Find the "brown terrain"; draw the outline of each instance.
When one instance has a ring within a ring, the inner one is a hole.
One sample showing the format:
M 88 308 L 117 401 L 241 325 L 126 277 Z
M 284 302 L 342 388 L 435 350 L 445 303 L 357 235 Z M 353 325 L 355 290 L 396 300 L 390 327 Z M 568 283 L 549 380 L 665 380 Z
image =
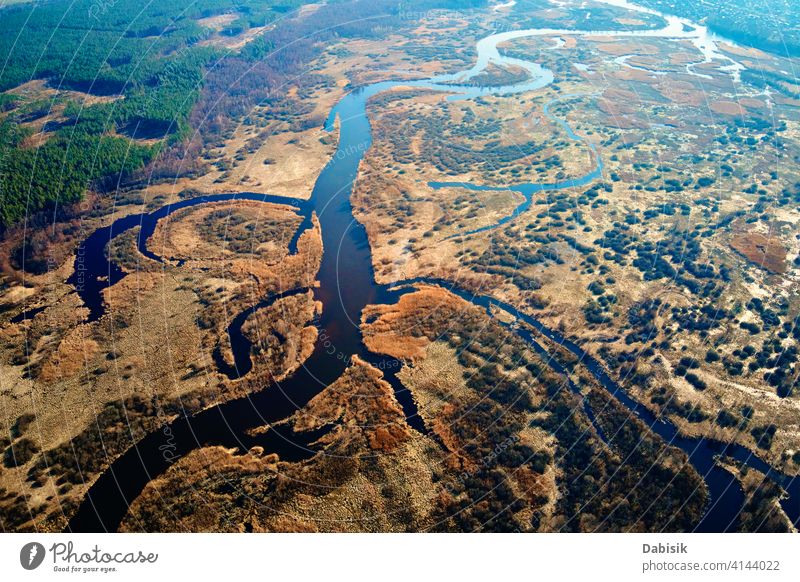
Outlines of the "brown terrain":
M 426 287 L 404 297 L 396 306 L 374 306 L 365 313 L 363 328 L 368 345 L 405 359 L 402 378 L 417 400 L 431 436 L 425 437 L 410 428 L 382 373 L 356 358 L 343 376 L 288 420 L 295 432 L 333 426 L 319 441 L 322 450 L 309 460 L 295 465 L 253 449 L 244 454 L 215 447 L 197 450 L 173 465 L 165 475 L 150 483 L 132 507 L 122 529 L 128 531 L 375 531 L 470 530 L 474 528 L 539 530 L 617 528 L 613 522 L 595 522 L 588 511 L 581 524 L 568 525 L 573 504 L 589 504 L 601 516 L 602 506 L 617 503 L 620 496 L 631 497 L 629 479 L 635 479 L 635 471 L 618 468 L 619 457 L 630 445 L 620 439 L 608 450 L 582 415 L 559 417 L 575 404 L 568 390 L 547 391 L 560 383 L 525 346 L 493 322 L 485 313 L 440 288 Z M 602 488 L 602 496 L 586 490 L 584 497 L 562 490 L 572 471 L 586 471 L 577 465 L 548 427 L 567 421 L 563 428 L 596 454 L 591 463 Z M 664 468 L 672 477 L 656 495 L 660 500 L 670 499 L 680 487 L 690 487 L 690 499 L 676 519 L 691 519 L 702 503 L 703 491 L 681 453 L 663 448 Z M 633 507 L 652 498 L 642 491 L 629 500 Z M 617 420 L 606 405 L 603 420 L 609 429 Z M 658 516 L 642 514 L 639 529 Z M 635 435 L 644 429 L 635 423 L 630 427 Z
M 551 68 L 559 82 L 529 94 L 450 102 L 431 92 L 400 89 L 373 97 L 368 106 L 374 141 L 362 162 L 352 196 L 354 216 L 366 229 L 378 283 L 433 276 L 508 302 L 568 337 L 594 356 L 634 399 L 675 423 L 682 433 L 739 443 L 787 474 L 800 474 L 800 395 L 797 391 L 800 304 L 798 300 L 800 100 L 734 85 L 721 60 L 686 68 L 702 59 L 689 41 L 568 36 L 557 51 L 552 37 L 532 37 L 507 43 L 502 50 Z M 316 177 L 335 152 L 338 132 L 319 129 L 332 105 L 351 88 L 376 80 L 421 78 L 471 65 L 475 39 L 515 21 L 508 14 L 459 11 L 403 23 L 403 29 L 329 45 L 313 60 L 313 79 L 226 121 L 220 134 L 189 147 L 191 171 L 124 184 L 111 200 L 96 187 L 53 224 L 13 227 L 0 242 L 0 429 L 0 514 L 4 531 L 61 531 L 93 483 L 117 456 L 171 419 L 258 391 L 288 376 L 309 357 L 319 332 L 314 322 L 324 308 L 312 294 L 323 249 L 317 218 L 290 255 L 288 245 L 302 218 L 293 206 L 235 200 L 186 208 L 161 221 L 146 246 L 165 262 L 149 260 L 136 249 L 137 228 L 114 239 L 106 252 L 128 275 L 104 293 L 107 314 L 88 324 L 88 310 L 68 283 L 80 239 L 116 218 L 205 193 L 249 191 L 309 199 Z M 421 284 L 394 304 L 368 306 L 360 319 L 367 349 L 399 360 L 397 377 L 419 410 L 426 434 L 411 428 L 385 372 L 355 357 L 343 375 L 282 424 L 301 434 L 323 432 L 310 459 L 293 463 L 263 451 L 205 447 L 192 451 L 147 485 L 122 522 L 125 531 L 684 531 L 698 523 L 708 492 L 683 452 L 666 444 L 617 401 L 566 351 L 530 329 L 533 336 L 568 372 L 558 375 L 534 349 L 502 324 L 522 325 L 497 308 L 490 315 L 439 286 Z M 747 499 L 741 529 L 790 530 L 778 502 L 782 491 L 759 472 L 723 462 L 740 483 Z M 595 166 L 591 143 L 604 163 L 602 177 L 584 186 L 535 193 L 530 208 L 502 226 L 490 229 L 524 201 L 508 184 L 554 182 L 584 175 Z M 47 139 L 49 122 L 59 122 L 64 94 L 38 82 L 17 89 L 54 105 L 32 123 L 31 147 Z M 241 331 L 251 343 L 252 370 L 239 379 L 221 372 L 235 363 L 226 329 L 233 318 L 250 309 Z M 223 33 L 236 14 L 200 20 L 209 33 L 202 42 L 235 52 L 265 31 L 252 29 L 230 38 Z M 775 71 L 788 66 L 763 52 L 724 46 L 724 50 Z M 554 7 L 532 13 L 556 28 L 575 25 L 565 9 Z M 429 187 L 428 181 L 468 182 L 498 188 L 490 191 Z M 41 269 L 24 273 L 17 254 L 24 239 Z M 521 71 L 491 69 L 481 83 L 515 82 Z M 255 309 L 266 298 L 294 289 L 299 292 Z M 625 11 L 616 21 L 636 27 L 641 22 Z M 581 140 L 570 139 L 554 118 L 567 123 Z
M 259 361 L 268 361 L 240 380 L 230 380 L 218 372 L 211 355 L 216 348 L 229 355 L 224 329 L 230 317 L 272 293 L 313 286 L 322 250 L 318 224 L 300 237 L 297 255 L 287 255 L 286 245 L 298 223 L 291 208 L 266 204 L 233 202 L 186 209 L 159 226 L 154 238 L 163 242 L 148 247 L 177 256 L 190 247 L 202 252 L 182 266 L 160 265 L 138 254 L 132 235 L 116 238 L 108 252 L 131 273 L 106 291 L 105 298 L 110 314 L 91 324 L 84 323 L 85 312 L 76 295 L 57 290 L 65 283 L 52 282 L 40 292 L 62 293 L 64 298 L 29 320 L 3 327 L 2 353 L 3 401 L 8 415 L 17 424 L 35 409 L 35 419 L 26 423 L 25 436 L 9 444 L 0 478 L 0 487 L 9 493 L 1 500 L 6 528 L 61 529 L 88 486 L 112 460 L 145 431 L 153 430 L 180 411 L 197 410 L 264 387 L 270 379 L 286 376 L 307 357 L 317 332 L 307 324 L 319 309 L 309 293 L 285 299 L 251 316 L 259 322 L 258 333 L 253 332 Z M 277 349 L 269 348 L 274 332 L 285 339 Z M 247 237 L 237 245 L 236 230 Z M 15 454 L 22 445 L 33 453 Z M 261 236 L 264 245 L 252 245 Z M 57 278 L 56 272 L 42 278 Z
M 735 235 L 731 240 L 731 247 L 751 262 L 756 265 L 774 273 L 781 274 L 786 272 L 786 250 L 782 243 L 774 238 L 754 232 Z

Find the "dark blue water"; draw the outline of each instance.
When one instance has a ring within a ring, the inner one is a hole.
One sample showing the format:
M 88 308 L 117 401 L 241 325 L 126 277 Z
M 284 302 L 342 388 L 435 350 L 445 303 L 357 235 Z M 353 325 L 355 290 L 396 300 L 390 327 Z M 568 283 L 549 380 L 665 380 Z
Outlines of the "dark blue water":
M 27 320 L 31 320 L 35 318 L 38 314 L 42 312 L 49 306 L 46 305 L 35 307 L 30 309 L 24 308 L 22 312 L 10 319 L 10 322 L 15 324 L 20 323 Z

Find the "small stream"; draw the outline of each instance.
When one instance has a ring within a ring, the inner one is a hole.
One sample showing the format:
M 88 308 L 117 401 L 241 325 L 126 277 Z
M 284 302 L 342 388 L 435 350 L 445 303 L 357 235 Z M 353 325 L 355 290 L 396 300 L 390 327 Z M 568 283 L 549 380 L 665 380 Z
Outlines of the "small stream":
M 570 139 L 577 142 L 584 143 L 589 147 L 591 160 L 594 164 L 595 168 L 583 175 L 553 183 L 524 183 L 507 186 L 490 186 L 480 185 L 464 182 L 428 182 L 429 186 L 436 190 L 455 187 L 475 191 L 512 191 L 521 194 L 524 199 L 510 214 L 486 226 L 451 235 L 447 239 L 464 237 L 496 229 L 515 220 L 519 216 L 527 211 L 533 202 L 534 195 L 541 192 L 576 188 L 585 186 L 602 177 L 603 163 L 594 144 L 585 140 L 575 133 L 568 123 L 552 114 L 549 109 L 554 104 L 577 98 L 590 96 L 595 94 L 577 94 L 560 96 L 551 100 L 544 104 L 542 109 L 545 116 L 561 127 Z

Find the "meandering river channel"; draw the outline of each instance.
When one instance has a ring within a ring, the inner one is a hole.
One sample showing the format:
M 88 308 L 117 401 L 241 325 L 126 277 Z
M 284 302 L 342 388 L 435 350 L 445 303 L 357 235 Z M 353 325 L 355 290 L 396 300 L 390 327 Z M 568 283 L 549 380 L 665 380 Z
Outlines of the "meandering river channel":
M 104 250 L 111 238 L 139 225 L 139 250 L 150 259 L 160 260 L 145 244 L 160 219 L 181 208 L 220 200 L 245 199 L 294 205 L 304 219 L 289 248 L 295 253 L 297 237 L 311 224 L 312 212 L 319 217 L 324 248 L 318 279 L 321 285 L 312 291 L 324 307 L 318 323 L 320 337 L 311 356 L 290 378 L 244 398 L 218 405 L 190 417 L 180 417 L 144 438 L 112 463 L 93 485 L 68 527 L 69 531 L 116 531 L 130 504 L 150 481 L 165 472 L 176 458 L 202 446 L 219 445 L 246 450 L 257 445 L 289 462 L 308 458 L 316 454 L 312 444 L 327 428 L 312 434 L 294 434 L 282 422 L 340 376 L 354 354 L 378 366 L 392 386 L 412 428 L 428 434 L 411 396 L 396 377 L 400 363 L 367 352 L 359 328 L 361 311 L 370 304 L 395 302 L 421 280 L 386 287 L 375 283 L 367 232 L 354 218 L 349 200 L 360 162 L 372 139 L 366 108 L 368 98 L 398 86 L 445 92 L 453 99 L 468 99 L 483 95 L 504 95 L 539 90 L 554 80 L 553 73 L 539 64 L 503 56 L 496 47 L 504 41 L 529 36 L 601 35 L 650 36 L 691 39 L 705 59 L 716 58 L 717 46 L 704 28 L 664 14 L 666 28 L 646 31 L 582 31 L 539 29 L 510 31 L 491 35 L 477 42 L 477 64 L 465 72 L 425 80 L 380 82 L 345 95 L 330 113 L 325 125 L 331 131 L 338 116 L 340 124 L 338 150 L 318 177 L 309 202 L 301 202 L 275 196 L 235 194 L 188 199 L 150 213 L 124 217 L 90 235 L 79 248 L 75 271 L 69 280 L 90 310 L 89 320 L 101 318 L 105 311 L 101 291 L 126 275 L 119 267 L 107 259 Z M 709 489 L 709 503 L 697 531 L 725 531 L 735 527 L 745 498 L 735 478 L 716 464 L 715 457 L 722 454 L 768 474 L 788 491 L 781 503 L 793 522 L 800 520 L 800 482 L 776 471 L 745 448 L 701 438 L 684 438 L 673 424 L 660 419 L 629 396 L 594 358 L 573 342 L 524 313 L 493 298 L 463 292 L 446 281 L 428 281 L 447 287 L 474 305 L 501 307 L 574 355 L 611 395 L 667 442 L 684 450 Z M 591 149 L 596 165 L 588 174 L 559 183 L 509 185 L 498 188 L 456 183 L 431 184 L 436 188 L 460 186 L 488 190 L 515 190 L 525 195 L 525 202 L 510 215 L 488 229 L 508 222 L 526 210 L 536 192 L 584 186 L 602 176 L 602 162 L 595 148 L 552 115 L 572 140 L 584 141 Z M 234 353 L 234 367 L 218 362 L 221 371 L 233 379 L 250 371 L 250 345 L 240 329 L 252 309 L 232 319 L 228 330 Z M 522 66 L 531 79 L 515 85 L 488 88 L 465 85 L 490 64 Z M 530 332 L 517 326 L 509 326 L 549 361 L 555 372 L 565 372 Z M 170 456 L 163 455 L 164 435 L 169 434 Z M 254 435 L 250 428 L 271 426 L 267 432 Z M 586 413 L 593 419 L 591 408 L 584 402 Z M 265 296 L 262 306 L 276 299 Z M 609 4 L 634 6 L 620 1 Z

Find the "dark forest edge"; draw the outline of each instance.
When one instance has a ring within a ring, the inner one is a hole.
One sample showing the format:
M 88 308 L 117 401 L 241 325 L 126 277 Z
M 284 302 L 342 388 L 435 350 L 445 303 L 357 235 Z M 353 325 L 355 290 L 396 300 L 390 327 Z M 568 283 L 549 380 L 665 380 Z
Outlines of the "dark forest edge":
M 0 232 L 26 217 L 36 222 L 35 213 L 80 201 L 89 187 L 107 191 L 130 179 L 177 177 L 178 168 L 191 173 L 193 163 L 183 166 L 197 148 L 197 136 L 207 143 L 257 103 L 268 105 L 284 96 L 291 88 L 309 82 L 302 70 L 333 38 L 373 37 L 402 25 L 404 7 L 393 0 L 332 2 L 306 15 L 298 13 L 302 0 L 177 0 L 168 4 L 119 0 L 110 5 L 90 0 L 58 0 L 44 4 L 23 4 L 2 9 L 3 27 L 0 31 L 0 52 L 10 57 L 0 75 L 0 91 L 6 92 L 35 79 L 60 92 L 54 98 L 26 99 L 18 95 L 0 92 Z M 237 52 L 202 44 L 215 31 L 200 24 L 200 19 L 231 13 L 237 16 L 218 33 L 231 38 L 254 27 L 271 26 Z M 47 118 L 57 105 L 64 110 L 57 123 L 46 123 L 47 141 L 31 147 L 32 129 L 23 123 Z M 414 10 L 483 5 L 486 0 L 423 0 L 414 3 Z M 106 99 L 80 102 L 60 94 L 66 90 Z

